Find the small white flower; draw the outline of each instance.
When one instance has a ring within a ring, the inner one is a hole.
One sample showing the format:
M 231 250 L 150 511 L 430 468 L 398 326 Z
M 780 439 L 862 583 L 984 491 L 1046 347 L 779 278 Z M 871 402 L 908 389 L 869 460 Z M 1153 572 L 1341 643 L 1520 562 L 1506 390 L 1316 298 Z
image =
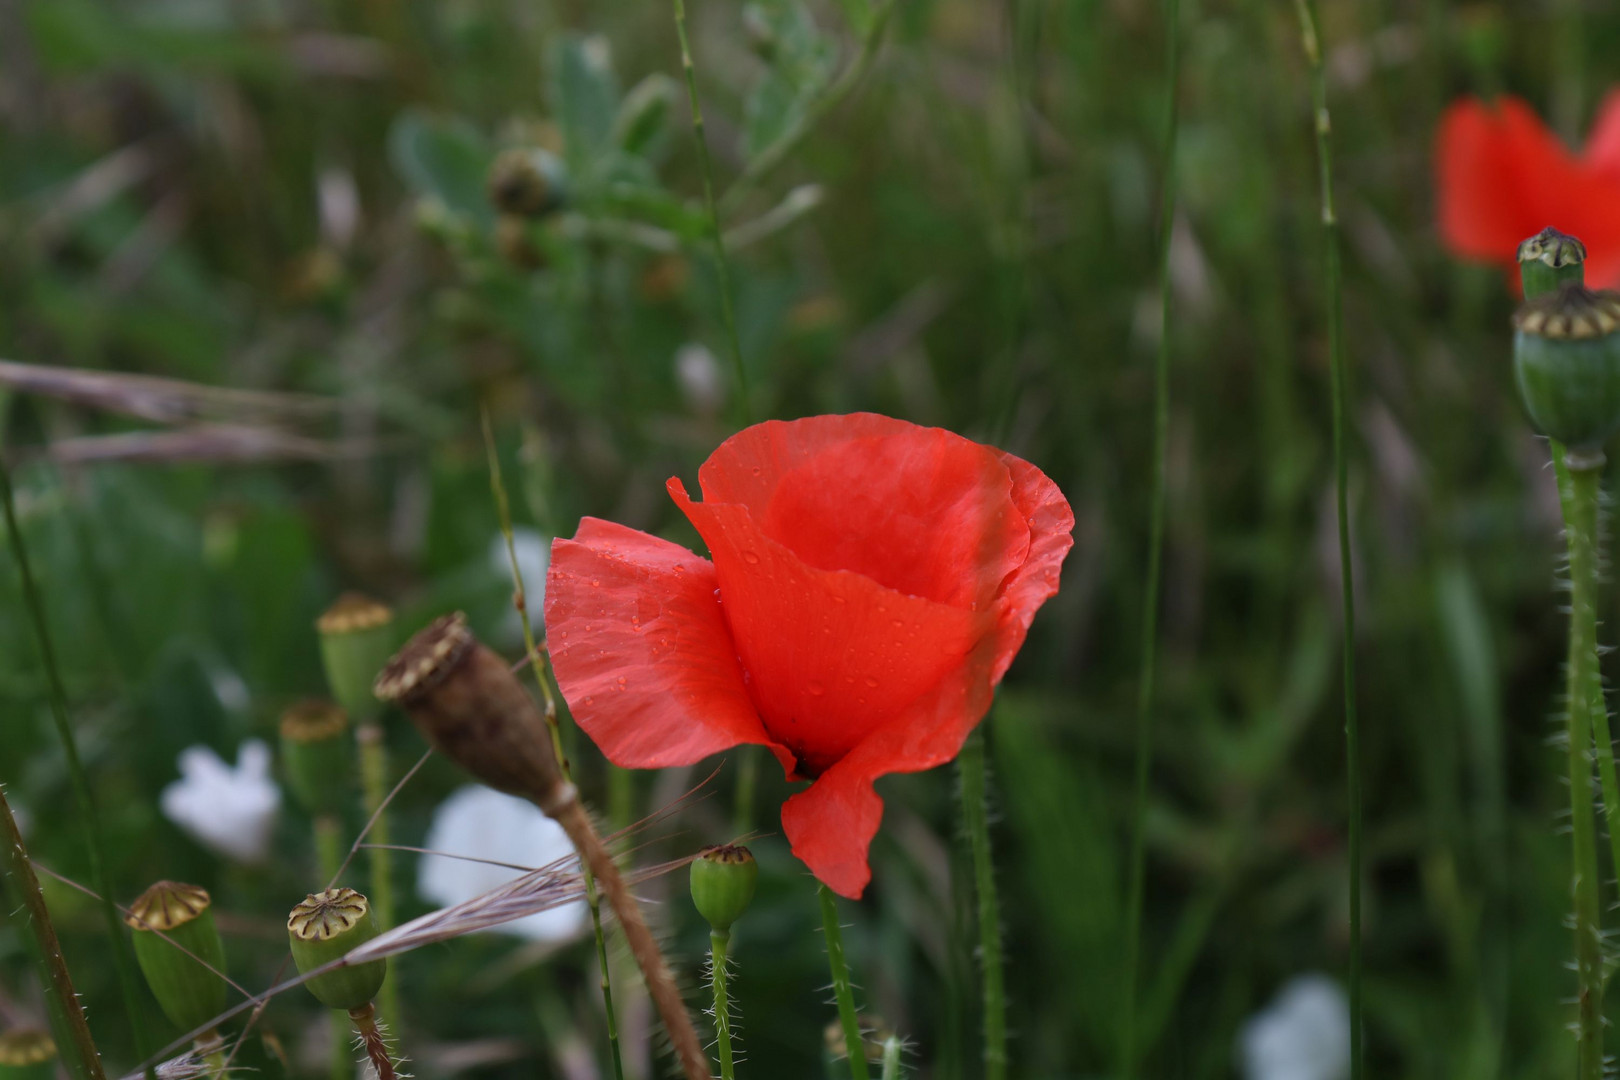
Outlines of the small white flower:
M 437 809 L 423 847 L 442 853 L 424 855 L 418 863 L 418 891 L 424 898 L 446 907 L 459 904 L 521 877 L 526 872 L 509 867 L 540 867 L 573 855 L 573 848 L 562 828 L 527 801 L 478 785 L 468 785 L 456 791 Z M 583 927 L 587 912 L 584 902 L 574 902 L 491 928 L 538 941 L 561 941 L 571 938 Z
M 1342 1080 L 1349 1075 L 1351 1034 L 1347 999 L 1338 984 L 1326 975 L 1300 975 L 1286 984 L 1269 1005 L 1245 1024 L 1239 1040 L 1244 1076 L 1249 1080 Z
M 183 750 L 177 762 L 182 778 L 166 786 L 160 797 L 164 815 L 204 846 L 221 855 L 247 863 L 258 863 L 266 857 L 281 801 L 280 789 L 270 777 L 271 755 L 267 744 L 254 738 L 240 745 L 236 767 L 229 766 L 210 748 L 198 745 Z
M 705 414 L 718 412 L 724 403 L 727 389 L 725 377 L 715 356 L 707 347 L 698 343 L 689 343 L 680 347 L 675 354 L 676 380 L 689 404 L 697 411 Z
M 550 553 L 550 539 L 538 530 L 530 527 L 516 526 L 513 530 L 513 548 L 523 581 L 526 603 L 531 612 L 542 610 Z M 489 564 L 502 579 L 512 580 L 512 557 L 508 550 L 504 535 L 497 533 L 490 542 L 488 553 Z

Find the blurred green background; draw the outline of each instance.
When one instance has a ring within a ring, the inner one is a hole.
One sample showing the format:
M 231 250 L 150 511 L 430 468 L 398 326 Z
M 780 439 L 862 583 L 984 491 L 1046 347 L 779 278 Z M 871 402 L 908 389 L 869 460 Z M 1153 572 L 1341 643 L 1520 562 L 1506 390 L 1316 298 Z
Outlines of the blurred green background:
M 668 5 L 531 0 L 0 0 L 0 359 L 319 397 L 202 399 L 200 420 L 171 426 L 0 388 L 0 424 L 125 902 L 161 876 L 212 888 L 239 980 L 266 986 L 284 952 L 283 913 L 315 883 L 306 820 L 286 807 L 272 864 L 246 869 L 209 856 L 156 809 L 182 747 L 269 737 L 285 704 L 323 688 L 312 620 L 345 587 L 387 598 L 408 628 L 457 606 L 500 648 L 520 652 L 478 420 L 489 409 L 520 527 L 566 536 L 586 512 L 698 543 L 663 494 L 736 426 L 735 399 L 673 21 Z M 1148 494 L 1164 23 L 1157 5 L 1119 0 L 695 2 L 689 17 L 756 417 L 873 409 L 1004 445 L 1059 481 L 1080 520 L 1062 591 L 1042 612 L 989 722 L 1017 1077 L 1110 1076 L 1120 991 L 1122 903 Z M 1444 103 L 1460 93 L 1521 93 L 1575 138 L 1620 64 L 1620 16 L 1598 6 L 1329 0 L 1323 15 L 1344 239 L 1366 792 L 1369 1069 L 1381 1078 L 1568 1076 L 1567 865 L 1553 727 L 1562 638 L 1552 478 L 1510 391 L 1504 278 L 1448 260 L 1433 232 L 1431 134 Z M 1345 968 L 1346 872 L 1326 365 L 1311 115 L 1294 8 L 1281 0 L 1189 3 L 1184 18 L 1179 194 L 1172 244 L 1173 386 L 1159 744 L 1152 789 L 1144 1000 L 1148 1077 L 1231 1077 L 1238 1029 L 1291 976 Z M 951 769 L 889 780 L 868 899 L 846 907 L 851 957 L 871 1010 L 914 1041 L 914 1075 L 959 1080 L 980 1076 L 971 880 Z M 603 1044 L 590 941 L 545 957 L 485 934 L 404 958 L 405 1043 L 417 1075 L 598 1077 Z M 825 975 L 810 881 L 776 835 L 761 840 L 762 900 L 739 929 L 734 990 L 751 1077 L 824 1076 Z M 0 779 L 28 815 L 34 856 L 82 882 L 89 872 L 11 560 L 0 573 Z M 115 1068 L 138 1061 L 91 905 L 54 884 L 47 886 L 91 1020 Z M 505 149 L 546 150 L 565 203 L 533 218 L 497 215 L 485 187 L 492 160 Z M 734 754 L 697 808 L 652 830 L 648 861 L 728 838 Z M 649 886 L 696 999 L 704 938 L 676 875 Z M 419 844 L 435 804 L 462 779 L 437 760 L 401 795 L 395 839 Z M 19 937 L 0 928 L 0 1017 L 27 1018 L 39 1002 Z M 318 1011 L 301 993 L 275 1002 L 263 1021 L 296 1062 Z M 707 771 L 634 777 L 630 815 L 655 811 Z M 576 755 L 592 802 L 611 802 L 602 759 L 582 740 Z M 786 786 L 764 760 L 760 810 L 768 829 Z M 396 722 L 395 762 L 413 761 L 422 745 Z

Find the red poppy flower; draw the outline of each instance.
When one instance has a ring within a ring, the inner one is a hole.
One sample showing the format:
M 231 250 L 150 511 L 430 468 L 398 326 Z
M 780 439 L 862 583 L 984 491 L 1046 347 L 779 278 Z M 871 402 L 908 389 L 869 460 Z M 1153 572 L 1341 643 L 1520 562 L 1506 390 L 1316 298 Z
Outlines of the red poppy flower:
M 1506 96 L 1490 104 L 1471 98 L 1451 104 L 1441 121 L 1436 145 L 1439 225 L 1443 241 L 1456 255 L 1513 267 L 1519 242 L 1549 226 L 1579 237 L 1589 250 L 1585 276 L 1592 287 L 1620 286 L 1620 92 L 1608 94 L 1583 154 L 1572 154 L 1521 99 Z
M 1037 608 L 1058 589 L 1060 565 L 1072 543 L 1073 514 L 1057 486 L 1027 461 L 950 433 L 869 413 L 758 424 L 726 440 L 699 470 L 703 501 L 692 501 L 678 477 L 666 486 L 711 550 L 712 563 L 671 542 L 588 517 L 574 539 L 554 541 L 544 604 L 548 643 L 559 684 L 579 724 L 616 765 L 646 768 L 688 764 L 741 743 L 768 746 L 791 778 L 813 781 L 784 804 L 781 823 L 796 855 L 835 892 L 858 898 L 870 877 L 866 854 L 883 810 L 872 783 L 885 774 L 929 769 L 955 757 L 1022 643 Z

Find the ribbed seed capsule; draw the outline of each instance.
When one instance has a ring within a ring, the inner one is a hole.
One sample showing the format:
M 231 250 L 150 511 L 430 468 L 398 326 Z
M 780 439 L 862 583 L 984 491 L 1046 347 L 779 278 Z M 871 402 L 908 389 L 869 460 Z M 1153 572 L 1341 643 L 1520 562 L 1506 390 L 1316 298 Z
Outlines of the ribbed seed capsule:
M 350 888 L 337 888 L 310 895 L 290 912 L 288 921 L 289 941 L 294 962 L 300 973 L 306 974 L 334 961 L 376 937 L 379 932 L 367 897 Z M 335 968 L 308 980 L 304 984 L 315 997 L 330 1008 L 348 1010 L 362 1009 L 374 999 L 382 984 L 386 971 L 386 959 Z
M 1514 367 L 1517 386 L 1528 415 L 1539 432 L 1562 442 L 1573 451 L 1595 451 L 1620 428 L 1620 303 L 1620 294 L 1589 291 L 1579 284 L 1569 283 L 1524 303 L 1515 315 Z
M 323 662 L 333 698 L 351 716 L 357 719 L 368 717 L 377 710 L 377 703 L 370 691 L 372 682 L 393 651 L 393 613 L 387 606 L 362 594 L 350 592 L 342 595 L 316 622 Z
M 491 165 L 486 182 L 489 199 L 499 213 L 527 217 L 541 216 L 558 208 L 563 203 L 566 189 L 565 172 L 561 161 L 548 151 L 538 148 L 511 148 L 500 153 Z
M 126 924 L 132 928 L 134 950 L 141 969 L 164 1014 L 184 1033 L 209 1025 L 225 1008 L 226 984 L 220 973 L 225 970 L 224 948 L 211 909 L 211 896 L 199 886 L 160 880 L 133 902 Z
M 48 1033 L 33 1029 L 17 1029 L 0 1035 L 0 1080 L 50 1080 L 54 1077 L 58 1055 L 56 1045 Z
M 280 736 L 284 770 L 288 784 L 304 808 L 313 815 L 338 815 L 352 796 L 354 770 L 352 759 L 353 740 L 350 734 L 347 713 L 335 703 L 308 699 L 290 707 L 281 715 Z
M 1584 263 L 1587 257 L 1585 245 L 1577 238 L 1550 227 L 1521 242 L 1517 250 L 1517 255 L 1525 298 L 1531 299 L 1556 290 L 1567 282 L 1584 283 Z
M 747 846 L 728 846 L 707 847 L 692 863 L 690 869 L 690 887 L 694 905 L 715 932 L 727 933 L 733 924 L 748 908 L 755 894 L 758 875 L 758 865 Z

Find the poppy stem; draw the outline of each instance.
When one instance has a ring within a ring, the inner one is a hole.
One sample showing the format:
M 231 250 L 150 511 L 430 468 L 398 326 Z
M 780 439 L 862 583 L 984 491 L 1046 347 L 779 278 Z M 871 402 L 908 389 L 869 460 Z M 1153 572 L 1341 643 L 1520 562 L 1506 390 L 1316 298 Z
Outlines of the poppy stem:
M 902 1053 L 904 1045 L 899 1036 L 891 1034 L 883 1041 L 881 1080 L 901 1080 L 903 1070 L 902 1063 Z
M 395 926 L 392 880 L 391 842 L 386 804 L 390 791 L 388 754 L 382 727 L 374 718 L 368 718 L 356 727 L 356 733 L 364 807 L 372 823 L 368 839 L 368 859 L 370 874 L 369 899 L 380 929 L 389 930 Z M 384 1022 L 391 1031 L 400 1031 L 399 998 L 395 965 L 389 966 L 377 999 Z
M 998 891 L 995 880 L 989 825 L 985 741 L 981 725 L 969 735 L 958 757 L 964 822 L 971 848 L 978 913 L 984 1018 L 984 1063 L 986 1080 L 1005 1080 L 1008 1067 L 1005 994 Z
M 26 942 L 42 986 L 49 989 L 47 1000 L 57 1041 L 63 1049 L 62 1061 L 73 1080 L 105 1080 L 98 1053 L 61 950 L 51 917 L 2 785 L 0 788 L 0 884 L 10 881 L 11 889 L 1 891 L 26 914 Z
M 711 948 L 710 961 L 713 998 L 713 1011 L 721 1076 L 721 1080 L 734 1080 L 734 1066 L 731 1039 L 731 1023 L 727 984 L 728 973 L 727 969 L 730 932 L 717 930 L 711 930 Z
M 52 718 L 61 744 L 75 802 L 80 815 L 93 883 L 101 898 L 102 917 L 111 940 L 112 959 L 128 1020 L 135 1034 L 137 1049 L 144 1058 L 149 1050 L 139 988 L 124 926 L 115 906 L 98 814 L 68 714 L 66 694 L 42 603 L 18 521 L 9 471 L 0 456 L 0 506 L 5 522 L 7 542 L 18 571 L 24 602 L 47 681 Z M 148 1080 L 156 1080 L 155 1071 L 150 1066 L 144 1071 Z M 88 1066 L 100 1071 L 98 1063 Z
M 712 162 L 706 142 L 705 127 L 695 80 L 695 68 L 688 38 L 684 0 L 673 0 L 673 10 L 683 69 L 692 115 L 692 126 L 699 154 L 705 202 L 708 215 L 722 316 L 735 377 L 738 401 L 737 414 L 740 426 L 747 426 L 752 420 L 748 378 L 742 354 L 733 305 L 729 268 L 714 187 Z
M 543 652 L 537 644 L 528 610 L 526 590 L 516 551 L 508 494 L 505 489 L 488 409 L 482 409 L 482 421 L 493 496 L 514 582 L 514 606 L 519 614 L 526 650 L 544 702 L 543 713 L 554 753 L 564 780 L 572 784 L 571 766 L 563 745 L 557 700 L 552 689 Z M 595 877 L 588 862 L 576 845 L 593 931 L 600 974 L 599 980 L 614 1080 L 625 1080 L 612 987 L 612 980 Z
M 1154 373 L 1155 392 L 1149 536 L 1142 613 L 1141 663 L 1137 701 L 1132 827 L 1126 912 L 1124 1002 L 1119 1038 L 1119 1071 L 1124 1080 L 1134 1080 L 1138 1058 L 1136 1022 L 1142 928 L 1145 901 L 1146 819 L 1152 757 L 1159 611 L 1167 497 L 1167 463 L 1169 428 L 1169 381 L 1172 289 L 1170 259 L 1176 201 L 1176 155 L 1179 124 L 1180 0 L 1166 0 L 1165 93 L 1161 151 L 1163 163 L 1159 232 L 1160 331 Z
M 846 1053 L 854 1080 L 869 1080 L 870 1075 L 865 1053 L 865 1044 L 854 1000 L 853 989 L 845 957 L 835 895 L 827 885 L 818 882 L 818 891 L 831 977 L 844 1037 Z
M 1596 615 L 1597 573 L 1597 531 L 1601 454 L 1595 463 L 1571 461 L 1569 515 L 1566 519 L 1571 599 L 1567 666 L 1568 730 L 1568 764 L 1572 819 L 1573 871 L 1572 884 L 1576 946 L 1579 1063 L 1577 1075 L 1581 1080 L 1598 1080 L 1603 1074 L 1603 965 L 1601 951 L 1600 881 L 1594 818 L 1593 763 L 1594 708 L 1603 709 L 1598 670 Z M 1607 770 L 1606 795 L 1613 784 L 1613 770 Z
M 329 887 L 334 886 L 343 869 L 344 851 L 341 833 L 341 822 L 335 815 L 322 814 L 315 817 L 313 827 L 320 879 Z M 331 1011 L 330 1018 L 333 1045 L 329 1069 L 331 1080 L 348 1080 L 354 1072 L 348 1049 L 349 1027 L 342 1012 Z
M 1295 0 L 1303 50 L 1309 66 L 1318 158 L 1320 212 L 1326 272 L 1327 329 L 1332 405 L 1332 434 L 1341 585 L 1343 705 L 1347 788 L 1349 945 L 1348 988 L 1350 1019 L 1350 1079 L 1361 1080 L 1364 1075 L 1362 964 L 1362 804 L 1358 714 L 1356 708 L 1354 583 L 1349 520 L 1345 406 L 1347 379 L 1342 326 L 1341 255 L 1333 189 L 1331 127 L 1323 54 L 1314 0 Z

